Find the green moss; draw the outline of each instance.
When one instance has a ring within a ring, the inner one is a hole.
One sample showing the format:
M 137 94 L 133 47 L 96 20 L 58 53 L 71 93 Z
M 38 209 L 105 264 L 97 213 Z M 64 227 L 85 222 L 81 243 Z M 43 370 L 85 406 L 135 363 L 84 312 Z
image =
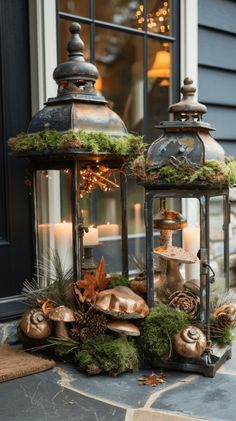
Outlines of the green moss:
M 174 336 L 184 327 L 190 323 L 190 318 L 185 312 L 173 309 L 163 304 L 160 304 L 152 309 L 144 321 L 143 324 L 141 335 L 138 341 L 139 345 L 140 354 L 143 360 L 151 364 L 153 360 L 161 359 L 161 360 L 170 358 L 172 348 L 171 343 Z
M 132 342 L 129 342 L 126 337 L 121 337 L 117 339 L 107 335 L 99 335 L 83 344 L 81 351 L 76 352 L 75 358 L 79 364 L 79 368 L 88 372 L 88 374 L 94 374 L 100 372 L 115 376 L 126 371 L 135 371 L 138 367 L 138 354 L 136 349 Z
M 165 165 L 159 169 L 146 172 L 145 169 L 144 157 L 139 157 L 132 163 L 132 171 L 134 175 L 147 182 L 182 183 L 203 183 L 221 185 L 226 185 L 231 188 L 236 182 L 236 162 L 233 157 L 226 158 L 226 162 L 211 160 L 206 161 L 205 165 L 199 168 L 195 168 L 186 162 L 180 163 L 176 165 L 171 164 Z
M 109 288 L 114 288 L 114 287 L 122 285 L 123 286 L 129 286 L 129 280 L 125 277 L 119 274 L 114 273 L 114 274 L 111 275 L 111 279 L 112 278 L 109 284 Z
M 84 148 L 92 153 L 97 154 L 102 152 L 115 153 L 119 155 L 126 155 L 133 159 L 136 156 L 144 152 L 144 144 L 141 136 L 133 136 L 132 134 L 128 134 L 127 136 L 116 138 L 101 132 L 86 132 L 81 130 L 76 132 L 71 130 L 67 132 L 60 132 L 50 129 L 46 129 L 42 131 L 30 134 L 22 133 L 13 138 L 9 139 L 8 143 L 10 148 L 15 152 L 30 151 L 55 150 L 69 148 Z

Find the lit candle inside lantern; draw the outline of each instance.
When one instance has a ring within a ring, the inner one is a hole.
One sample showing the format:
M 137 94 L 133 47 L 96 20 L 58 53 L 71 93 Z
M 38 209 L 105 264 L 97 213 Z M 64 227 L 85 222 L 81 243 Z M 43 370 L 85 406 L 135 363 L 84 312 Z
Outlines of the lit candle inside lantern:
M 110 224 L 108 221 L 107 224 L 98 225 L 97 230 L 98 228 L 98 233 L 99 237 L 107 237 L 119 235 L 119 225 L 117 224 Z
M 134 229 L 135 233 L 140 233 L 141 231 L 142 226 L 141 209 L 141 203 L 135 203 L 134 206 Z
M 72 224 L 73 223 L 64 221 L 61 223 L 55 223 L 54 227 L 55 247 L 60 257 L 63 269 L 67 270 L 71 268 L 73 263 L 72 254 Z
M 183 247 L 185 250 L 197 255 L 198 251 L 200 248 L 200 227 L 187 227 L 183 229 Z M 194 279 L 198 279 L 199 281 L 200 269 L 200 264 L 199 259 L 196 263 L 192 264 L 186 264 L 185 267 L 185 273 L 186 281 Z
M 92 226 L 87 229 L 89 230 L 88 232 L 84 232 L 83 242 L 83 246 L 86 247 L 90 247 L 94 246 L 98 244 L 98 229 Z

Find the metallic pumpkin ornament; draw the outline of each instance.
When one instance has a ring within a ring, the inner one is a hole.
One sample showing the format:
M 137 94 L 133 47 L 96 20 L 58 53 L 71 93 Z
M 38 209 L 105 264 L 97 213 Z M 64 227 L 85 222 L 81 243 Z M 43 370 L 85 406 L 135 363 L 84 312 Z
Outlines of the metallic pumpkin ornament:
M 23 315 L 21 319 L 20 326 L 24 334 L 28 337 L 34 339 L 45 339 L 49 336 L 50 336 L 52 329 L 52 325 L 50 321 L 46 319 L 43 313 L 40 309 L 36 308 L 31 308 Z
M 206 338 L 203 332 L 198 328 L 194 326 L 188 326 L 180 331 L 174 338 L 173 346 L 176 352 L 180 355 L 187 358 L 195 358 L 201 356 L 206 348 L 207 343 Z

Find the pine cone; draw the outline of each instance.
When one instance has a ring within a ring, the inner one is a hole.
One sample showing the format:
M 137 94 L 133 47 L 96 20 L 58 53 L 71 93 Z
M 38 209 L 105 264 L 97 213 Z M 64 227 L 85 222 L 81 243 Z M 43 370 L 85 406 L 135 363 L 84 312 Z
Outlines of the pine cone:
M 83 342 L 90 338 L 100 334 L 103 334 L 107 328 L 107 319 L 105 315 L 96 311 L 91 307 L 84 313 L 77 313 L 76 318 L 76 322 L 74 322 L 70 331 L 70 336 L 73 338 L 79 338 Z
M 195 317 L 197 316 L 199 311 L 200 301 L 199 297 L 189 290 L 187 289 L 183 291 L 177 291 L 171 294 L 169 298 L 169 306 L 183 311 L 192 316 Z
M 85 327 L 81 329 L 80 332 L 80 338 L 82 342 L 84 342 L 88 340 L 88 339 L 92 337 L 90 329 L 87 327 Z

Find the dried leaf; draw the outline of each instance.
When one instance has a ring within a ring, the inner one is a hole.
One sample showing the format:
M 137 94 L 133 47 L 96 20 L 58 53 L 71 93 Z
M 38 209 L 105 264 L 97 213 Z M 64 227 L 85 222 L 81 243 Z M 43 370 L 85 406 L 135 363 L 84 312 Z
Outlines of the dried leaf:
M 96 278 L 98 289 L 101 291 L 107 288 L 110 280 L 110 278 L 106 277 L 105 270 L 105 266 L 104 257 L 102 256 L 98 265 L 96 269 Z
M 76 294 L 79 298 L 79 300 L 83 303 L 85 300 L 89 302 L 95 297 L 96 293 L 96 292 L 101 291 L 107 288 L 110 280 L 110 277 L 106 277 L 106 275 L 104 271 L 105 266 L 104 262 L 104 258 L 102 257 L 96 269 L 96 273 L 95 276 L 87 272 L 84 272 L 84 279 L 82 280 L 78 280 L 75 284 L 74 289 Z
M 158 375 L 152 372 L 150 375 L 146 375 L 141 377 L 138 379 L 139 383 L 140 384 L 145 385 L 149 385 L 153 387 L 155 387 L 160 384 L 163 384 L 166 380 L 166 376 L 161 370 L 160 375 Z

